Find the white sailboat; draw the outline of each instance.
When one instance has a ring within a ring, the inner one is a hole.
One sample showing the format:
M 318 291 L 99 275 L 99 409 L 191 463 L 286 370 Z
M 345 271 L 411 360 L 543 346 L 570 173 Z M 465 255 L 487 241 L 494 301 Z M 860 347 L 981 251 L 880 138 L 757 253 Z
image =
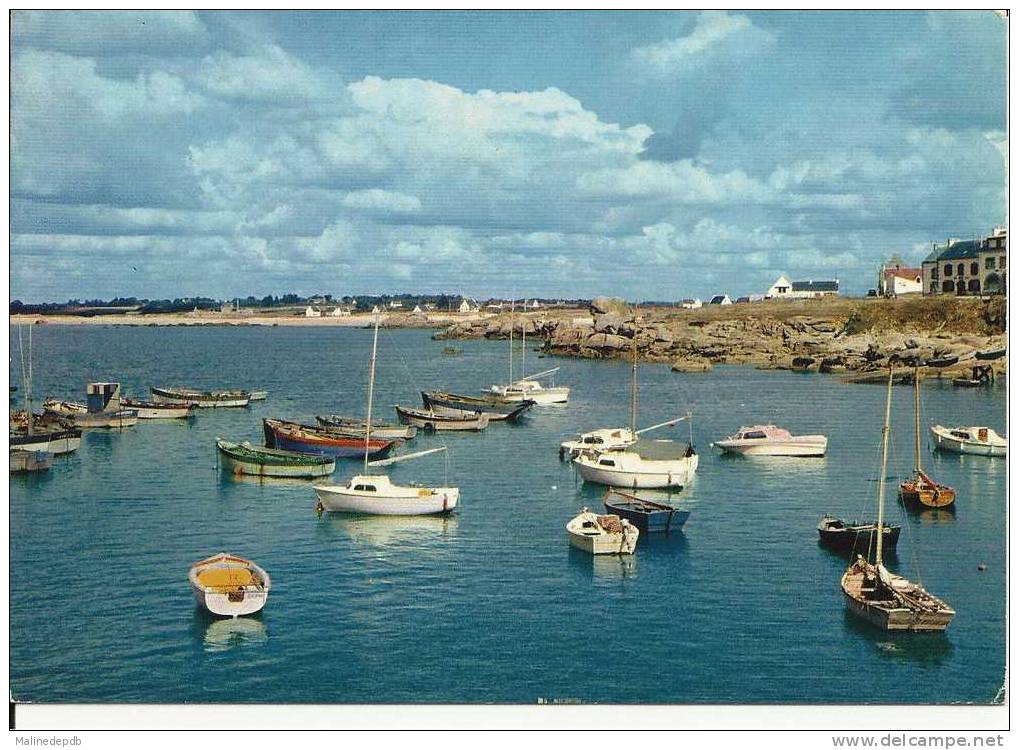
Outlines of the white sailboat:
M 875 550 L 875 562 L 871 563 L 862 555 L 857 556 L 842 576 L 841 585 L 848 609 L 857 616 L 884 630 L 897 631 L 942 631 L 946 629 L 956 613 L 947 603 L 926 591 L 922 585 L 888 571 L 883 564 L 883 547 L 884 507 L 892 392 L 892 371 L 890 367 L 884 424 L 882 431 L 881 466 L 878 483 L 878 513 Z
M 413 485 L 404 486 L 393 483 L 386 474 L 370 474 L 370 466 L 378 467 L 447 450 L 442 447 L 373 462 L 368 460 L 377 349 L 379 318 L 376 314 L 370 368 L 367 413 L 365 424 L 365 443 L 364 472 L 354 476 L 344 485 L 321 485 L 314 488 L 318 497 L 317 511 L 382 515 L 426 515 L 448 513 L 456 507 L 459 497 L 459 487 L 429 487 Z
M 641 430 L 636 430 L 637 400 L 637 365 L 636 342 L 634 341 L 631 375 L 630 426 L 628 431 L 618 430 L 622 444 L 609 447 L 580 448 L 572 463 L 585 481 L 615 487 L 638 489 L 678 489 L 689 484 L 698 466 L 699 458 L 692 444 L 692 439 L 687 443 L 664 440 L 639 439 L 638 434 L 690 419 L 690 414 Z M 565 442 L 560 448 L 561 452 L 570 449 Z
M 559 367 L 530 375 L 524 376 L 518 380 L 513 379 L 513 312 L 511 308 L 510 345 L 510 375 L 508 384 L 498 384 L 490 387 L 489 392 L 499 401 L 505 403 L 516 403 L 528 400 L 534 401 L 536 405 L 565 405 L 569 400 L 570 387 L 555 386 L 554 381 L 546 386 L 541 379 L 550 377 L 559 371 Z M 522 350 L 521 373 L 526 369 L 526 332 L 527 326 L 526 321 L 522 327 Z
M 32 384 L 33 380 L 32 363 L 32 327 L 29 328 L 29 354 L 27 368 L 25 363 L 21 329 L 19 325 L 18 334 L 23 386 L 26 397 L 26 407 L 23 423 L 12 412 L 10 416 L 9 445 L 10 449 L 57 455 L 71 453 L 79 448 L 81 441 L 81 429 L 63 424 L 54 425 L 42 423 L 37 425 L 37 417 L 33 413 Z

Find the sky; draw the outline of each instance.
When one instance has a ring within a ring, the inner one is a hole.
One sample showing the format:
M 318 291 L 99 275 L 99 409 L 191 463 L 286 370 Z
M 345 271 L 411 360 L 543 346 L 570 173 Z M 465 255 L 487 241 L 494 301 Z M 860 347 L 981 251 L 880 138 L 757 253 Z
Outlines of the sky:
M 981 237 L 1007 219 L 1006 24 L 992 12 L 333 12 L 13 11 L 11 71 L 11 298 L 37 302 L 122 296 L 227 298 L 269 294 L 443 292 L 473 296 L 589 297 L 606 294 L 642 301 L 763 293 L 781 273 L 795 279 L 839 278 L 844 293 L 863 294 L 875 284 L 878 263 L 893 254 L 918 263 L 936 239 Z

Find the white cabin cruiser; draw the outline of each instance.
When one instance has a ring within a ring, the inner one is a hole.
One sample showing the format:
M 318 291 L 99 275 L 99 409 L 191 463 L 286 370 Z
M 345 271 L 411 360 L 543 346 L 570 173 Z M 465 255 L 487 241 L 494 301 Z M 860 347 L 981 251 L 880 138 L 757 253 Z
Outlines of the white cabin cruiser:
M 314 487 L 319 499 L 317 508 L 321 511 L 395 516 L 426 515 L 448 513 L 456 507 L 459 497 L 459 489 L 454 487 L 440 487 L 402 486 L 393 483 L 387 475 L 355 475 L 344 485 L 323 485 Z
M 945 427 L 941 425 L 932 425 L 930 430 L 938 449 L 950 452 L 965 454 L 991 456 L 1007 456 L 1007 439 L 988 427 L 977 426 L 967 427 Z
M 628 429 L 621 428 L 605 428 L 583 433 L 572 439 L 560 443 L 560 458 L 573 458 L 585 451 L 602 450 L 626 446 L 634 442 L 637 438 L 635 433 Z
M 823 435 L 815 435 L 793 436 L 788 430 L 770 424 L 741 427 L 737 433 L 713 444 L 725 452 L 747 456 L 824 457 L 827 446 L 827 437 Z

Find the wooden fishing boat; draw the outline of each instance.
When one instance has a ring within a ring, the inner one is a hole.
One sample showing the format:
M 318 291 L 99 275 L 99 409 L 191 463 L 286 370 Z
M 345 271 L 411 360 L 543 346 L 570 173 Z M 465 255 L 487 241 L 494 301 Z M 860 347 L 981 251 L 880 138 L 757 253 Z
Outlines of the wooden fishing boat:
M 366 427 L 365 421 L 359 418 L 337 415 L 319 415 L 315 417 L 320 426 L 338 429 L 353 434 L 364 434 Z M 380 439 L 409 440 L 415 437 L 417 430 L 415 426 L 397 424 L 381 423 L 377 422 L 371 425 L 371 432 L 375 437 Z
M 593 555 L 611 554 L 615 555 L 634 554 L 640 532 L 637 527 L 616 515 L 601 515 L 591 512 L 586 506 L 580 513 L 566 524 L 566 528 L 570 545 Z
M 191 565 L 188 576 L 196 602 L 214 615 L 233 617 L 254 614 L 265 606 L 271 586 L 271 581 L 267 572 L 250 560 L 225 553 L 220 553 Z
M 394 407 L 401 423 L 412 425 L 416 428 L 432 431 L 479 431 L 484 429 L 488 426 L 490 419 L 490 414 L 480 412 L 469 416 L 446 414 L 428 410 L 423 410 L 398 405 Z
M 223 468 L 231 473 L 262 477 L 317 478 L 332 474 L 335 469 L 335 458 L 318 454 L 301 453 L 276 449 L 253 446 L 249 442 L 236 443 L 217 438 L 216 442 Z
M 377 313 L 375 317 L 365 424 L 366 428 L 363 452 L 364 458 L 364 472 L 354 476 L 344 485 L 322 485 L 314 487 L 319 501 L 315 509 L 320 513 L 327 511 L 332 512 L 395 516 L 410 516 L 444 514 L 451 512 L 457 506 L 460 488 L 448 486 L 434 487 L 414 485 L 407 486 L 394 483 L 386 474 L 371 474 L 369 469 L 444 451 L 444 447 L 419 452 L 373 462 L 369 461 L 368 442 L 371 436 L 372 413 L 379 325 L 380 317 Z
M 425 408 L 436 412 L 450 414 L 456 416 L 469 416 L 479 412 L 487 414 L 490 421 L 516 421 L 529 409 L 535 404 L 532 400 L 527 400 L 517 403 L 502 403 L 490 398 L 480 398 L 439 391 L 423 391 L 421 395 Z
M 925 362 L 926 366 L 940 368 L 948 367 L 958 363 L 960 357 L 952 355 L 954 356 L 946 356 L 929 359 Z
M 724 452 L 746 456 L 822 457 L 825 455 L 828 439 L 823 435 L 815 435 L 793 436 L 789 431 L 773 425 L 755 425 L 750 427 L 741 427 L 737 433 L 723 440 L 715 442 L 714 446 L 721 448 Z
M 1003 457 L 1007 455 L 1007 439 L 988 427 L 975 426 L 971 427 L 959 427 L 953 428 L 940 425 L 934 425 L 929 428 L 937 449 L 949 452 L 965 454 Z
M 841 586 L 849 612 L 882 629 L 893 631 L 944 631 L 954 618 L 955 612 L 947 603 L 925 590 L 921 585 L 888 571 L 883 563 L 884 523 L 884 505 L 892 395 L 892 373 L 889 369 L 885 415 L 882 437 L 881 463 L 878 484 L 878 512 L 874 564 L 859 554 L 842 575 Z
M 275 419 L 265 418 L 263 422 L 266 447 L 305 453 L 315 453 L 340 458 L 356 457 L 367 452 L 371 456 L 381 455 L 389 451 L 394 444 L 394 440 L 369 438 L 367 434 L 363 436 L 344 434 L 323 428 Z
M 616 515 L 632 524 L 643 534 L 654 533 L 667 533 L 680 530 L 690 515 L 689 511 L 679 509 L 669 504 L 654 501 L 616 490 L 608 490 L 602 500 L 607 513 Z
M 923 470 L 920 442 L 921 427 L 920 422 L 920 379 L 917 367 L 914 379 L 914 470 L 912 476 L 900 484 L 899 496 L 903 503 L 910 505 L 918 505 L 937 508 L 949 506 L 956 500 L 956 493 L 953 488 L 936 482 Z
M 247 407 L 250 402 L 250 393 L 242 390 L 225 390 L 203 391 L 182 387 L 153 387 L 149 388 L 154 396 L 156 401 L 163 402 L 192 405 L 201 408 L 228 408 Z
M 268 391 L 264 390 L 252 390 L 248 392 L 249 397 L 249 401 L 258 401 L 267 399 Z
M 955 378 L 951 380 L 954 387 L 974 388 L 986 386 L 991 384 L 991 380 L 985 380 L 969 378 Z
M 10 456 L 9 469 L 9 473 L 26 473 L 46 471 L 52 467 L 53 454 L 41 451 L 33 451 L 11 448 L 9 452 Z
M 1001 347 L 997 349 L 976 352 L 974 356 L 979 360 L 995 360 L 1004 357 L 1007 352 L 1007 347 Z
M 193 405 L 162 402 L 141 401 L 127 398 L 123 398 L 120 403 L 125 407 L 135 410 L 139 419 L 186 419 L 194 416 L 197 408 Z
M 109 428 L 118 429 L 136 425 L 138 421 L 137 411 L 124 407 L 120 398 L 120 384 L 112 382 L 87 383 L 86 394 L 86 404 L 49 398 L 44 401 L 43 406 L 46 413 L 68 418 L 76 427 L 84 429 Z
M 863 553 L 869 560 L 872 556 L 871 551 L 876 548 L 877 523 L 847 522 L 826 514 L 818 524 L 819 539 L 825 546 L 838 551 L 853 553 Z M 900 525 L 882 525 L 883 550 L 894 552 L 901 530 Z

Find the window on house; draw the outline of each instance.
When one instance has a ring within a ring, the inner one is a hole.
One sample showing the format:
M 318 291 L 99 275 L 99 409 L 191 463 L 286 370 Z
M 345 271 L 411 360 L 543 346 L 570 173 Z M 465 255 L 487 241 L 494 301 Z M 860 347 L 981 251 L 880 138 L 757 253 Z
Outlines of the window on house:
M 995 269 L 995 257 L 987 257 L 985 261 L 985 267 L 987 270 L 991 270 Z
M 942 291 L 946 293 L 951 293 L 954 289 L 954 283 L 950 280 L 945 280 L 942 285 Z
M 1002 255 L 1004 256 L 999 256 L 998 260 L 999 262 L 999 268 L 1005 269 L 1006 265 L 1006 256 Z
M 979 266 L 977 262 L 972 262 L 970 265 L 970 274 L 975 276 L 979 274 Z
M 945 266 L 944 270 L 944 274 L 946 277 L 952 275 L 952 268 L 951 264 L 949 264 Z
M 963 276 L 965 273 L 965 266 L 963 263 L 959 263 L 956 267 L 956 274 L 959 276 Z
M 980 283 L 978 279 L 971 279 L 968 283 L 968 292 L 979 294 L 980 292 Z

